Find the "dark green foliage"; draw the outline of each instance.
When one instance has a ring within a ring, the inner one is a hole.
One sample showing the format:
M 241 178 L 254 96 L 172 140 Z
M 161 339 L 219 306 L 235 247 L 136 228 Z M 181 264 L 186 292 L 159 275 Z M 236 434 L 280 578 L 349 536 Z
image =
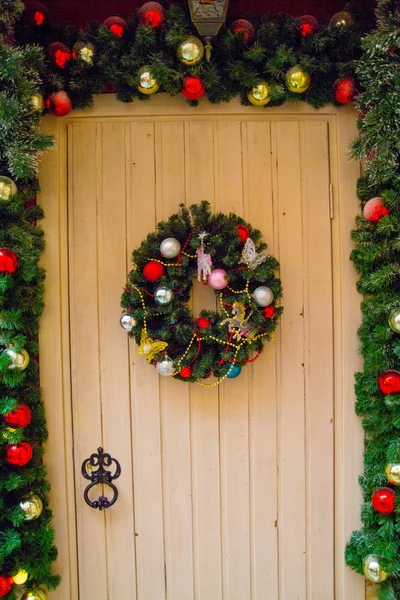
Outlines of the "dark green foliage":
M 357 227 L 352 234 L 355 245 L 352 257 L 359 276 L 358 289 L 364 296 L 362 307 L 363 321 L 359 331 L 362 355 L 364 359 L 364 372 L 356 375 L 357 413 L 362 417 L 365 434 L 365 471 L 360 479 L 365 503 L 362 509 L 363 530 L 354 532 L 346 550 L 346 559 L 349 566 L 361 573 L 364 558 L 369 554 L 380 555 L 382 567 L 392 576 L 378 588 L 379 600 L 394 600 L 400 598 L 400 506 L 398 502 L 395 515 L 382 515 L 374 511 L 371 502 L 372 494 L 380 487 L 388 485 L 384 470 L 387 463 L 400 463 L 400 394 L 383 396 L 378 385 L 379 374 L 386 369 L 400 369 L 400 336 L 390 329 L 388 319 L 390 312 L 400 306 L 400 182 L 399 175 L 400 115 L 400 72 L 399 68 L 400 36 L 400 16 L 393 1 L 378 1 L 377 14 L 380 28 L 363 40 L 364 56 L 357 66 L 357 76 L 366 91 L 358 98 L 360 139 L 353 146 L 353 155 L 365 161 L 365 176 L 358 181 L 358 193 L 362 206 L 372 197 L 380 195 L 391 213 L 376 224 L 369 224 L 361 215 L 357 220 Z
M 0 175 L 10 176 L 17 183 L 18 193 L 7 202 L 0 203 L 0 248 L 11 248 L 19 257 L 19 266 L 16 274 L 0 274 L 0 575 L 10 575 L 24 568 L 30 575 L 28 586 L 37 583 L 53 589 L 59 581 L 50 570 L 57 553 L 53 543 L 52 516 L 47 506 L 47 494 L 49 487 L 46 478 L 46 470 L 42 464 L 43 444 L 47 434 L 39 385 L 37 340 L 39 321 L 43 308 L 43 294 L 44 274 L 38 263 L 44 245 L 42 229 L 36 224 L 43 216 L 40 208 L 33 205 L 30 200 L 35 197 L 37 186 L 36 174 L 38 155 L 51 146 L 52 141 L 38 131 L 40 115 L 33 107 L 31 99 L 41 85 L 39 70 L 43 68 L 43 53 L 40 47 L 29 45 L 22 48 L 12 47 L 8 42 L 12 20 L 21 13 L 22 5 L 19 1 L 0 0 Z M 34 447 L 34 457 L 25 467 L 10 466 L 4 459 L 6 444 L 27 441 Z M 1 417 L 14 409 L 19 402 L 29 405 L 32 412 L 32 421 L 26 428 L 10 431 Z M 28 492 L 34 492 L 42 498 L 45 508 L 40 518 L 35 521 L 27 522 L 18 504 L 22 496 Z M 4 350 L 11 346 L 16 350 L 26 349 L 32 359 L 26 371 L 9 368 L 10 360 Z M 17 597 L 15 586 L 5 599 L 13 600 Z
M 182 206 L 180 212 L 170 217 L 169 221 L 159 223 L 156 232 L 149 234 L 140 247 L 133 252 L 134 269 L 130 274 L 126 290 L 122 298 L 122 304 L 137 321 L 137 325 L 131 334 L 139 344 L 146 317 L 148 335 L 153 339 L 168 342 L 167 355 L 176 362 L 183 356 L 196 331 L 201 339 L 201 352 L 196 358 L 197 342 L 192 345 L 181 366 L 191 365 L 193 375 L 184 381 L 195 381 L 209 376 L 224 377 L 229 370 L 229 361 L 244 362 L 255 355 L 271 337 L 283 308 L 277 306 L 274 319 L 267 319 L 251 297 L 246 293 L 235 294 L 229 290 L 244 291 L 248 280 L 250 296 L 256 286 L 267 285 L 274 292 L 274 303 L 278 301 L 282 293 L 280 280 L 275 277 L 274 272 L 278 266 L 276 259 L 269 255 L 266 261 L 253 270 L 240 264 L 243 247 L 237 232 L 237 225 L 245 222 L 236 215 L 211 214 L 209 203 L 203 202 L 188 209 Z M 192 316 L 188 305 L 193 281 L 197 278 L 197 268 L 196 251 L 200 244 L 198 234 L 204 231 L 209 235 L 205 238 L 205 252 L 211 255 L 213 267 L 226 270 L 229 276 L 229 286 L 222 292 L 216 292 L 224 305 L 225 313 L 218 302 L 218 312 L 203 310 L 200 315 L 211 320 L 211 326 L 203 330 L 196 327 L 195 320 L 199 315 Z M 177 260 L 167 261 L 160 253 L 160 245 L 163 240 L 170 237 L 178 239 L 183 249 L 188 239 L 186 253 L 195 258 L 181 255 L 181 267 L 166 268 L 164 277 L 155 283 L 148 282 L 142 274 L 144 266 L 153 259 L 176 265 Z M 262 336 L 249 344 L 245 339 L 237 342 L 229 335 L 227 326 L 221 327 L 220 322 L 231 315 L 234 302 L 242 303 L 246 308 L 246 317 L 250 322 L 255 335 Z M 163 285 L 174 290 L 174 300 L 169 304 L 161 307 L 153 298 L 155 288 Z M 267 246 L 261 239 L 261 232 L 246 224 L 258 251 L 266 250 Z M 142 292 L 146 307 L 144 312 L 139 293 L 134 288 Z M 210 336 L 220 339 L 223 343 L 212 340 Z M 230 341 L 235 347 L 226 345 Z M 160 353 L 155 359 L 163 358 Z M 235 346 L 240 346 L 238 353 Z M 176 379 L 184 379 L 177 375 Z
M 91 23 L 84 31 L 76 32 L 70 26 L 53 28 L 44 38 L 40 31 L 36 37 L 31 30 L 28 35 L 23 26 L 19 27 L 18 43 L 37 42 L 46 47 L 53 41 L 63 42 L 71 48 L 79 40 L 93 43 L 96 49 L 96 56 L 93 67 L 81 62 L 72 61 L 65 69 L 47 62 L 43 74 L 45 95 L 62 89 L 68 92 L 75 108 L 83 108 L 91 104 L 93 94 L 115 89 L 118 100 L 129 102 L 137 98 L 144 100 L 149 99 L 137 90 L 139 69 L 147 64 L 160 84 L 160 89 L 172 95 L 180 93 L 185 75 L 199 76 L 204 83 L 209 100 L 214 103 L 227 102 L 239 93 L 243 102 L 248 104 L 247 93 L 261 78 L 270 83 L 272 100 L 268 106 L 278 105 L 286 101 L 305 101 L 317 108 L 331 102 L 335 103 L 333 84 L 338 77 L 354 75 L 356 61 L 360 56 L 360 38 L 365 29 L 364 13 L 357 5 L 350 3 L 348 9 L 353 13 L 355 24 L 347 28 L 330 28 L 324 25 L 313 35 L 304 38 L 300 33 L 298 20 L 286 14 L 265 15 L 260 19 L 253 19 L 257 32 L 256 39 L 249 48 L 245 45 L 240 34 L 233 34 L 228 27 L 224 29 L 214 47 L 210 64 L 204 59 L 199 65 L 189 68 L 179 63 L 176 54 L 177 47 L 189 34 L 197 34 L 188 16 L 181 8 L 171 5 L 166 14 L 166 25 L 159 29 L 154 29 L 148 25 L 138 25 L 136 18 L 131 19 L 127 32 L 122 38 L 115 37 L 103 24 Z M 305 94 L 293 94 L 285 88 L 285 74 L 294 64 L 299 64 L 311 73 L 312 85 Z

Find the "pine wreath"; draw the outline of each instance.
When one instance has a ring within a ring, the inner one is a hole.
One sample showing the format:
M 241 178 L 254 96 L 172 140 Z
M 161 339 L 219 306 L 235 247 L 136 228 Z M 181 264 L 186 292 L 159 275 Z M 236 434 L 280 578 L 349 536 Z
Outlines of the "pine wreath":
M 149 362 L 155 365 L 160 374 L 207 386 L 217 385 L 226 378 L 238 377 L 243 365 L 256 360 L 263 350 L 264 342 L 270 340 L 277 324 L 277 320 L 283 309 L 277 304 L 282 294 L 281 282 L 274 274 L 279 265 L 277 260 L 266 252 L 267 247 L 260 232 L 235 214 L 212 213 L 208 201 L 188 207 L 181 205 L 180 210 L 165 222 L 160 222 L 155 233 L 151 233 L 133 253 L 133 268 L 128 277 L 121 304 L 124 310 L 120 323 L 138 343 L 138 354 L 144 354 Z M 193 316 L 189 304 L 193 278 L 215 289 L 218 311 L 202 310 L 198 317 Z M 211 376 L 217 378 L 216 383 L 202 383 Z

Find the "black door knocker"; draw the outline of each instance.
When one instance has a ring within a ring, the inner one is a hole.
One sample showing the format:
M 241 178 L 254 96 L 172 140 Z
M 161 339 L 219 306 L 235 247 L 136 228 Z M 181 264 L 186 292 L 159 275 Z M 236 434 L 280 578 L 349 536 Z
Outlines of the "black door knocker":
M 118 500 L 118 488 L 111 482 L 120 476 L 121 472 L 121 467 L 119 463 L 116 459 L 112 458 L 110 454 L 103 452 L 103 448 L 99 447 L 97 450 L 98 454 L 93 454 L 82 462 L 81 472 L 83 477 L 91 482 L 86 488 L 84 492 L 84 497 L 85 501 L 90 507 L 101 510 L 111 507 Z M 113 491 L 113 496 L 111 500 L 104 496 L 99 496 L 98 500 L 91 501 L 89 498 L 90 489 L 99 484 L 104 484 L 109 486 Z M 109 467 L 115 462 L 115 472 L 113 473 L 103 467 Z

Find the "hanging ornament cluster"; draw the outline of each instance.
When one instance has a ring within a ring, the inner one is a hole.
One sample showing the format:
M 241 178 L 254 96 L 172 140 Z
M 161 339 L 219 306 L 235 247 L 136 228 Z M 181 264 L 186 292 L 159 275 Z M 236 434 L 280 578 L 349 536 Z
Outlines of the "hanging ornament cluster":
M 243 365 L 256 359 L 262 351 L 265 342 L 271 338 L 277 323 L 276 317 L 283 310 L 275 305 L 281 294 L 281 286 L 273 271 L 279 266 L 275 259 L 265 252 L 266 245 L 262 242 L 260 233 L 234 215 L 212 215 L 208 202 L 183 208 L 165 224 L 158 224 L 156 236 L 149 236 L 133 254 L 135 268 L 131 271 L 122 300 L 124 311 L 121 317 L 121 326 L 132 335 L 138 345 L 138 355 L 144 355 L 148 362 L 153 364 L 160 375 L 197 383 L 206 387 L 217 385 L 225 379 L 234 379 L 240 375 Z M 219 305 L 219 311 L 207 311 L 194 319 L 188 304 L 193 278 L 215 290 Z M 215 383 L 208 384 L 205 380 L 212 376 L 216 378 Z M 227 264 L 223 261 L 226 256 L 230 257 Z M 218 243 L 214 238 L 218 231 Z

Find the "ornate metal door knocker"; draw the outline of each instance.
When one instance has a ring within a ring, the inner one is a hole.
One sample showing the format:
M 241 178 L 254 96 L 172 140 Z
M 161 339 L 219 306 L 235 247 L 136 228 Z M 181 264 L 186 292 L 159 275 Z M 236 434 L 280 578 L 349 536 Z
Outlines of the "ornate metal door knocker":
M 83 461 L 81 469 L 82 476 L 91 482 L 86 488 L 84 492 L 84 497 L 85 501 L 90 507 L 101 510 L 111 507 L 118 500 L 118 488 L 111 482 L 120 476 L 121 472 L 121 467 L 119 463 L 116 459 L 112 458 L 110 454 L 103 452 L 103 448 L 99 447 L 97 450 L 98 454 L 93 454 L 88 458 Z M 110 501 L 106 496 L 99 496 L 98 500 L 92 501 L 89 498 L 89 493 L 92 488 L 98 484 L 107 485 L 113 490 L 113 496 Z M 113 462 L 115 465 L 115 470 L 113 474 L 111 470 L 106 469 L 103 467 L 111 467 Z

